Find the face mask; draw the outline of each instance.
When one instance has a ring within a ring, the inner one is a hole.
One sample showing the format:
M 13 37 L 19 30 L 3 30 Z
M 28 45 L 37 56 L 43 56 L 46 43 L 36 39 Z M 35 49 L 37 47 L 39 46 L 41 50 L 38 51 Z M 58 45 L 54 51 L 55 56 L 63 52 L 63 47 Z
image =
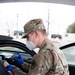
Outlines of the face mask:
M 35 44 L 32 42 L 27 40 L 26 42 L 26 46 L 31 50 L 35 49 L 36 47 L 36 43 L 37 45 L 38 38 L 37 39 L 36 37 Z M 32 40 L 34 36 L 35 35 L 33 35 Z
M 31 50 L 35 49 L 37 47 L 30 41 L 26 41 L 26 46 Z

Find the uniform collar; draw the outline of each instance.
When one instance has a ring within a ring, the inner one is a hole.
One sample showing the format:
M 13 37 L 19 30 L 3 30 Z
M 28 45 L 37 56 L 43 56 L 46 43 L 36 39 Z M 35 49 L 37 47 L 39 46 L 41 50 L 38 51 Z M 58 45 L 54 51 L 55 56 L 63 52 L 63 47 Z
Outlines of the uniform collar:
M 54 46 L 51 41 L 47 38 L 43 41 L 43 42 L 40 49 L 49 49 L 53 47 L 54 47 Z
M 46 46 L 46 42 L 51 40 L 48 39 L 47 37 L 43 42 L 40 49 L 45 47 Z

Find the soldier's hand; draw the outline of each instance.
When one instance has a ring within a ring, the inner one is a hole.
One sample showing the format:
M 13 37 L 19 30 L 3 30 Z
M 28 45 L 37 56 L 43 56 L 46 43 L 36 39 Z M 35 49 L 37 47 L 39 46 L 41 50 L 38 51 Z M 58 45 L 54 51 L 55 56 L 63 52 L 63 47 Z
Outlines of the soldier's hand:
M 19 52 L 17 52 L 17 56 L 14 57 L 14 60 L 18 62 L 18 64 L 22 65 L 23 63 L 24 65 L 24 61 L 22 57 Z
M 12 72 L 12 70 L 16 67 L 12 65 L 8 65 L 7 67 L 6 65 L 6 69 L 11 72 Z

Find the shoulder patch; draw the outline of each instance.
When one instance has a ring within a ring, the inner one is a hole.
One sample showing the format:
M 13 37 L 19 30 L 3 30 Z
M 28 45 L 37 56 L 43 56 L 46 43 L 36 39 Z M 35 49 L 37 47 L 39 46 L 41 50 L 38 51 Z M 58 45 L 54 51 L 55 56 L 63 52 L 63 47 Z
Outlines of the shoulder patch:
M 33 60 L 31 65 L 31 69 L 35 68 L 36 64 L 36 62 L 37 61 Z

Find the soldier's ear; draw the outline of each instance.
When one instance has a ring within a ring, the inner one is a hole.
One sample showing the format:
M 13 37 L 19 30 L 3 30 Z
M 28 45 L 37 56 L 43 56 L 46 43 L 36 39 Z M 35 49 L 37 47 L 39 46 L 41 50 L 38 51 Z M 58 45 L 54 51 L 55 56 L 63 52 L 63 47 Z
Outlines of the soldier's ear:
M 37 29 L 35 32 L 36 37 L 39 36 L 39 31 Z

